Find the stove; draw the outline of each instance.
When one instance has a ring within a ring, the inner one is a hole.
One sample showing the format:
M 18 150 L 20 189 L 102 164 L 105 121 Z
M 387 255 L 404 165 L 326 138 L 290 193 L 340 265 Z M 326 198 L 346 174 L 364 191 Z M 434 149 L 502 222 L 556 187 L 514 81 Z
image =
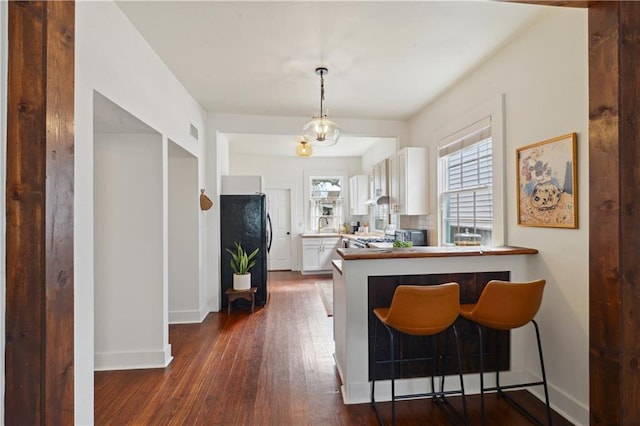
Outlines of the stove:
M 358 238 L 350 240 L 349 247 L 352 248 L 364 248 L 368 247 L 368 243 L 372 243 L 393 242 L 395 238 L 385 237 L 368 237 L 366 238 Z
M 392 242 L 396 239 L 391 238 L 381 237 L 377 238 L 372 238 L 362 239 L 364 242 L 368 243 L 372 242 L 377 243 L 388 242 Z M 359 241 L 362 240 L 360 239 L 356 239 Z

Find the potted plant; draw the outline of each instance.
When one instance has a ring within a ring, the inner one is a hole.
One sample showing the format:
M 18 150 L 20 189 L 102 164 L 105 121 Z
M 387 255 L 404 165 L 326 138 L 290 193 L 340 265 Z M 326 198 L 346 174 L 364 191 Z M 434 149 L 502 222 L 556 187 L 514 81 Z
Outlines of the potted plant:
M 234 290 L 247 290 L 251 288 L 251 277 L 250 270 L 256 263 L 255 258 L 260 248 L 257 248 L 248 255 L 239 242 L 235 242 L 235 249 L 226 248 L 225 250 L 232 255 L 230 263 L 231 268 L 234 273 L 233 282 L 233 286 Z

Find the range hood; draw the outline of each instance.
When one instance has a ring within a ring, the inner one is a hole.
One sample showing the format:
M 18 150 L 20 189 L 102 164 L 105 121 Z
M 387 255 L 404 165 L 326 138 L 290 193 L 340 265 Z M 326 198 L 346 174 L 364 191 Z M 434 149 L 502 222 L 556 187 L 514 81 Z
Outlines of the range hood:
M 388 204 L 389 202 L 389 196 L 385 195 L 381 195 L 372 198 L 366 201 L 367 206 L 368 205 L 375 205 Z

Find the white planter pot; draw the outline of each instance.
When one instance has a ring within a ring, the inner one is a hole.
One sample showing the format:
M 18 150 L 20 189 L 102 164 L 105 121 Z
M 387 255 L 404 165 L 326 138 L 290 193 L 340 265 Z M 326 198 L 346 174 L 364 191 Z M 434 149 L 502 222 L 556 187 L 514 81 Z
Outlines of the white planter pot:
M 252 274 L 249 273 L 245 274 L 233 274 L 233 286 L 234 290 L 247 290 L 251 288 L 251 275 Z

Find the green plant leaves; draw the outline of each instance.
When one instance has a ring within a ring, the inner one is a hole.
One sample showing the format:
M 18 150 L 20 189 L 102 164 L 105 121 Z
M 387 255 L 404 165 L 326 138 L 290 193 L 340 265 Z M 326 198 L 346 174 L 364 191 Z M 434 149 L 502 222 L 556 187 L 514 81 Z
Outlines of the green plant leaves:
M 232 258 L 231 257 L 230 265 L 232 269 L 235 274 L 247 274 L 253 266 L 255 266 L 256 262 L 255 258 L 260 248 L 257 248 L 249 254 L 244 250 L 239 242 L 234 242 L 235 246 L 235 250 L 231 250 L 230 248 L 225 248 L 226 251 L 231 254 Z
M 409 241 L 399 241 L 397 240 L 393 242 L 393 247 L 399 248 L 397 247 L 403 248 L 413 247 L 413 242 Z

